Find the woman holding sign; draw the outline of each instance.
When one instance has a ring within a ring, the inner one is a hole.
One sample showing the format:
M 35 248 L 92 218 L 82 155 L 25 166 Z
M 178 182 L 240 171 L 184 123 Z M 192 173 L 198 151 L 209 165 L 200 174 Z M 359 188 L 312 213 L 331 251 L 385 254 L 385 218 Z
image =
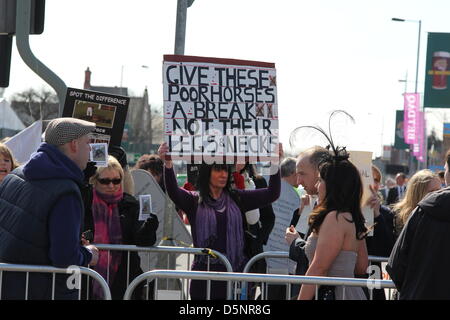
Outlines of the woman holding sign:
M 123 192 L 123 186 L 124 172 L 119 162 L 113 157 L 109 155 L 106 167 L 99 167 L 91 180 L 93 197 L 91 210 L 85 211 L 83 242 L 92 241 L 97 244 L 118 244 L 150 246 L 156 242 L 156 231 L 159 225 L 156 215 L 152 214 L 144 221 L 139 221 L 139 202 L 132 196 Z M 129 282 L 142 273 L 139 257 L 136 252 L 130 252 L 129 268 L 127 267 L 128 254 L 118 251 L 100 251 L 98 264 L 93 268 L 98 272 L 108 281 L 113 299 L 122 299 L 127 287 L 127 273 L 129 269 Z M 101 297 L 101 289 L 96 281 L 92 286 L 94 297 Z M 139 300 L 141 291 L 136 290 L 134 298 Z
M 231 174 L 230 165 L 223 164 L 201 165 L 197 184 L 197 192 L 190 192 L 178 187 L 171 159 L 166 155 L 169 150 L 167 143 L 163 143 L 158 150 L 159 154 L 165 165 L 164 170 L 166 189 L 173 202 L 186 213 L 191 224 L 194 247 L 209 248 L 222 253 L 227 257 L 231 264 L 234 272 L 241 272 L 248 260 L 247 247 L 245 236 L 247 224 L 244 212 L 269 205 L 279 197 L 280 191 L 280 177 L 279 170 L 270 177 L 268 188 L 252 190 L 237 190 L 231 188 Z M 191 299 L 196 300 L 206 300 L 206 281 L 192 280 L 190 289 Z M 220 281 L 211 281 L 211 299 L 226 299 L 226 282 Z M 208 270 L 207 260 L 205 256 L 196 256 L 191 270 L 204 271 Z M 227 271 L 219 261 L 211 260 L 209 271 Z M 280 158 L 282 155 L 282 149 L 280 144 Z

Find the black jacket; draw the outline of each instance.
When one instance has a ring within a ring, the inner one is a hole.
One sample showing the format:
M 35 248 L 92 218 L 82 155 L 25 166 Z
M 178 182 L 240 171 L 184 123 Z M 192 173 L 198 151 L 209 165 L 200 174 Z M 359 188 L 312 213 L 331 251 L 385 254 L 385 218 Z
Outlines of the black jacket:
M 423 199 L 412 213 L 395 244 L 386 269 L 400 293 L 400 299 L 404 300 L 417 299 L 450 299 L 449 281 L 450 257 L 448 253 L 450 249 L 450 215 L 448 211 L 450 207 L 450 187 L 430 194 Z
M 254 256 L 263 252 L 263 245 L 266 245 L 271 232 L 274 226 L 275 220 L 275 215 L 272 206 L 270 205 L 259 208 L 260 214 L 260 218 L 258 223 L 251 225 L 244 223 L 245 249 L 245 253 L 250 260 Z M 253 273 L 265 273 L 267 268 L 265 259 L 261 259 L 256 262 L 249 271 Z M 257 176 L 253 178 L 256 189 L 267 187 L 267 181 L 261 176 Z M 240 209 L 241 207 L 241 202 L 238 195 L 232 192 L 231 196 L 237 204 Z M 244 211 L 241 209 L 243 221 L 246 221 Z
M 396 203 L 399 199 L 399 193 L 398 186 L 396 186 L 394 187 L 389 189 L 388 194 L 386 200 L 386 205 L 390 206 Z M 406 192 L 406 188 L 405 191 L 403 192 Z
M 394 214 L 389 208 L 385 206 L 380 206 L 380 215 L 374 219 L 375 226 L 373 236 L 366 238 L 367 249 L 369 255 L 385 257 L 391 256 L 390 255 L 395 242 L 394 233 Z
M 118 204 L 122 234 L 123 245 L 152 246 L 156 241 L 156 233 L 159 223 L 156 215 L 153 215 L 144 222 L 138 220 L 139 216 L 139 202 L 131 195 L 124 193 L 123 199 Z M 120 264 L 114 281 L 111 286 L 112 299 L 122 299 L 127 286 L 127 262 L 128 256 L 126 252 L 122 254 L 122 259 Z M 143 273 L 140 267 L 140 258 L 136 252 L 130 252 L 129 283 L 137 276 Z M 92 214 L 91 207 L 87 207 L 84 222 L 84 226 L 85 230 L 92 230 L 93 235 L 95 235 L 95 228 Z M 137 290 L 135 290 L 136 293 L 135 298 L 138 295 Z
M 380 215 L 376 218 L 374 220 L 375 225 L 373 235 L 374 236 L 366 237 L 367 250 L 369 255 L 385 257 L 389 257 L 395 242 L 394 231 L 394 214 L 389 208 L 385 206 L 380 206 Z M 384 289 L 373 289 L 373 300 L 386 300 Z M 381 269 L 381 263 L 375 263 L 377 262 L 371 264 L 376 265 Z

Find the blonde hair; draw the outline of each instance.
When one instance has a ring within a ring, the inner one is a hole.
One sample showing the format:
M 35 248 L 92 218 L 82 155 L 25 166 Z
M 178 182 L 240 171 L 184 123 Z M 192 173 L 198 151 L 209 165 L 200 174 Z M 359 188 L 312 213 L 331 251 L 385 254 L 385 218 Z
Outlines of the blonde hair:
M 375 174 L 379 175 L 380 181 L 379 180 L 380 184 L 382 180 L 382 175 L 381 171 L 376 165 L 372 164 L 372 170 L 374 180 L 375 178 Z
M 394 210 L 398 215 L 400 219 L 400 223 L 404 225 L 412 212 L 416 207 L 419 202 L 427 195 L 429 183 L 434 179 L 439 177 L 429 169 L 425 169 L 417 172 L 410 178 L 406 191 L 404 198 L 394 205 Z
M 96 172 L 90 179 L 90 184 L 95 185 L 95 184 L 98 180 L 99 177 L 102 172 L 108 169 L 110 170 L 114 170 L 118 171 L 121 179 L 121 183 L 122 191 L 124 188 L 124 172 L 121 165 L 120 164 L 116 158 L 110 155 L 108 157 L 107 167 L 98 167 Z
M 123 190 L 124 192 L 134 196 L 135 192 L 134 180 L 129 170 L 128 165 L 124 170 L 123 186 Z
M 0 154 L 1 154 L 5 157 L 10 159 L 11 163 L 11 171 L 18 167 L 19 165 L 19 164 L 14 157 L 11 151 L 4 143 L 0 143 Z

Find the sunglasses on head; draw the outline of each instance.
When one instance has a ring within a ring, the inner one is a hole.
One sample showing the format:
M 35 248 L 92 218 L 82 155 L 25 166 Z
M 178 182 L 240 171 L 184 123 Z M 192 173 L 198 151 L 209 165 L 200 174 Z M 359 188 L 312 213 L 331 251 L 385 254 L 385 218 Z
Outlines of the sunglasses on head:
M 103 179 L 98 179 L 98 181 L 99 183 L 104 185 L 108 185 L 112 182 L 115 185 L 117 185 L 121 183 L 121 179 L 110 179 L 107 178 Z

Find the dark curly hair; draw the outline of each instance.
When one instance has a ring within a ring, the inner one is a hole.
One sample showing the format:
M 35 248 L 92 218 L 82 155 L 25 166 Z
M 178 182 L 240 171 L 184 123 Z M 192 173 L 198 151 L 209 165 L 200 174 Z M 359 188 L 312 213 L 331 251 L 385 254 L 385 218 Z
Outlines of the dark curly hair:
M 231 182 L 231 178 L 232 174 L 231 169 L 231 165 L 223 164 L 208 164 L 202 163 L 200 166 L 196 187 L 200 195 L 200 202 L 210 196 L 210 184 L 211 170 L 224 170 L 228 172 L 228 176 L 226 185 L 224 189 L 231 194 L 232 193 Z

